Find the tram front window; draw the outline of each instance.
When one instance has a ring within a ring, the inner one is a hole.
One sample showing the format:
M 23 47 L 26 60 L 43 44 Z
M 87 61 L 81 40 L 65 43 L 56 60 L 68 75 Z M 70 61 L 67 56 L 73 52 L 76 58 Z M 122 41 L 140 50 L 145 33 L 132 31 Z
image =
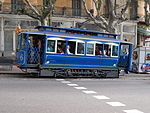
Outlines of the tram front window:
M 114 45 L 112 47 L 112 56 L 118 56 L 118 46 Z
M 129 53 L 128 49 L 129 51 L 129 45 L 121 45 L 121 54 L 120 52 L 121 56 L 127 55 Z

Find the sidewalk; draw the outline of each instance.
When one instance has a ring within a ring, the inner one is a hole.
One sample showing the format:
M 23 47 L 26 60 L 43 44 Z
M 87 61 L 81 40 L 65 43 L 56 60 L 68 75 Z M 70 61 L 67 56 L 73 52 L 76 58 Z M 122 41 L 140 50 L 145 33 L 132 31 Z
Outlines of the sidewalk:
M 123 76 L 128 77 L 150 77 L 150 74 L 148 73 L 128 73 L 130 74 L 126 74 Z
M 11 67 L 4 66 L 0 66 L 0 74 L 23 74 L 24 73 L 21 69 L 17 68 L 14 64 L 12 67 L 12 69 L 9 68 Z

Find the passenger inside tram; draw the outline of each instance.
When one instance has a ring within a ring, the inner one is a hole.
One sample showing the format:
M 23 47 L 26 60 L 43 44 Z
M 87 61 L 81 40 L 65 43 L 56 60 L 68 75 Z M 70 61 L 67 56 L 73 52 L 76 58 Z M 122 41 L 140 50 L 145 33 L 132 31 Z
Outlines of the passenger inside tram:
M 96 48 L 95 55 L 98 56 L 102 56 L 103 46 L 102 44 L 96 44 Z
M 104 52 L 104 56 L 111 56 L 111 46 L 109 45 L 105 45 L 104 49 L 105 47 Z
M 57 53 L 64 54 L 64 52 L 61 46 L 58 46 L 57 51 Z
M 71 47 L 70 46 L 69 44 L 67 47 L 67 54 L 74 54 L 70 52 Z

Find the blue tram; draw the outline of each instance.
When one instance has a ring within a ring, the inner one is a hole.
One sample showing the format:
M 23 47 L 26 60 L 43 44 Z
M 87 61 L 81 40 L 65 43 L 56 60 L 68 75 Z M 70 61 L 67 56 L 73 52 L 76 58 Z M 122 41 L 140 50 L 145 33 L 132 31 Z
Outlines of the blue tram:
M 119 77 L 119 71 L 123 69 L 128 72 L 131 68 L 132 50 L 132 44 L 126 41 L 121 41 L 116 39 L 117 35 L 109 33 L 104 33 L 93 31 L 77 29 L 69 28 L 62 28 L 46 26 L 36 26 L 37 31 L 27 32 L 20 32 L 19 37 L 18 46 L 16 54 L 16 64 L 19 68 L 28 73 L 36 74 L 40 76 L 50 76 L 77 77 L 81 76 L 98 77 Z

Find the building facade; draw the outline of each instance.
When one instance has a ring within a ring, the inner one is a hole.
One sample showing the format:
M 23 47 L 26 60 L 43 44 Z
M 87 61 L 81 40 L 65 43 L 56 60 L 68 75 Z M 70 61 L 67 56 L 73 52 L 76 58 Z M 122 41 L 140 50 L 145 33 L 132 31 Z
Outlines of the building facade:
M 16 48 L 18 38 L 17 37 L 15 32 L 16 26 L 20 25 L 22 29 L 31 29 L 38 25 L 39 25 L 39 21 L 25 15 L 23 15 L 22 11 L 25 7 L 25 5 L 22 0 L 0 0 L 0 46 L 0 56 L 11 56 L 15 55 Z M 55 7 L 53 14 L 52 21 L 52 25 L 56 27 L 71 27 L 76 28 L 80 27 L 81 23 L 85 22 L 87 20 L 88 16 L 86 12 L 82 3 L 82 0 L 56 0 Z M 142 34 L 136 31 L 140 28 L 136 25 L 139 21 L 141 22 L 145 21 L 145 8 L 144 10 L 145 4 L 145 0 L 131 0 L 132 2 L 126 13 L 126 15 L 129 20 L 121 23 L 118 26 L 119 31 L 118 32 L 119 36 L 118 38 L 122 40 L 126 39 L 129 41 L 133 42 L 135 47 L 141 42 L 140 39 L 136 38 L 142 35 L 143 37 L 143 31 Z M 29 0 L 34 7 L 40 8 L 45 4 L 47 3 L 47 0 Z M 97 13 L 94 5 L 93 0 L 86 0 L 87 5 L 88 9 L 94 13 L 94 14 Z M 127 0 L 116 0 L 116 7 L 118 7 L 118 12 L 122 11 L 120 6 L 124 6 Z M 87 24 L 85 29 L 102 31 L 97 28 L 98 27 L 93 24 Z M 101 10 L 101 14 L 105 14 L 106 12 L 106 6 L 104 3 Z
M 137 17 L 138 16 L 137 31 L 138 35 L 137 36 L 137 46 L 145 46 L 150 47 L 150 1 L 148 0 L 142 0 L 138 0 L 138 6 L 137 10 L 138 8 L 137 13 L 138 11 L 137 15 L 138 13 Z M 145 1 L 146 1 L 148 2 L 146 3 Z
M 15 55 L 17 43 L 18 38 L 15 32 L 16 27 L 19 25 L 20 25 L 22 29 L 31 29 L 38 25 L 39 25 L 39 21 L 25 15 L 23 15 L 22 11 L 25 7 L 25 5 L 22 0 L 0 0 L 0 37 L 1 35 L 0 42 L 0 56 L 11 56 Z M 53 23 L 53 26 L 60 27 L 77 27 L 78 25 L 78 23 L 80 23 L 84 22 L 87 15 L 82 4 L 81 0 L 57 0 L 55 4 L 55 10 L 52 19 Z M 31 3 L 33 5 L 40 8 L 45 4 L 47 0 L 29 0 Z M 87 3 L 89 9 L 93 9 L 92 0 L 88 0 Z

